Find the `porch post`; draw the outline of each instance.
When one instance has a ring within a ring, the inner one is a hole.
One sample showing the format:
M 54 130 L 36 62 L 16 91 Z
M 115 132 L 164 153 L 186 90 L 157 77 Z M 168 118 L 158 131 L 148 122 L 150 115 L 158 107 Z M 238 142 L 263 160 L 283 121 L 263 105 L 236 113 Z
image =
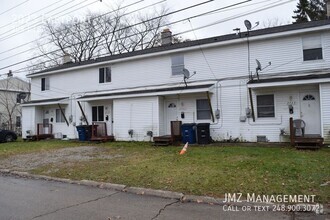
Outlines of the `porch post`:
M 290 138 L 291 146 L 295 146 L 295 142 L 294 137 L 295 137 L 293 123 L 293 119 L 294 118 L 290 117 L 290 122 L 289 120 L 290 124 L 289 122 L 290 126 Z
M 79 101 L 77 101 L 78 104 L 83 116 L 85 120 L 87 125 L 89 125 L 87 118 L 85 114 Z

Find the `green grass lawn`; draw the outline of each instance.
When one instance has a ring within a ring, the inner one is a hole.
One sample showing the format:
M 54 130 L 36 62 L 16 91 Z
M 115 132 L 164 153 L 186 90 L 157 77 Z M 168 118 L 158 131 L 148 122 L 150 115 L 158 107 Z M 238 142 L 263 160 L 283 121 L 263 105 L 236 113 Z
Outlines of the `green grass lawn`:
M 205 147 L 199 146 L 189 147 L 187 153 L 183 155 L 178 155 L 182 147 L 152 147 L 150 143 L 126 142 L 112 142 L 114 143 L 93 144 L 103 148 L 102 154 L 120 156 L 110 159 L 96 159 L 88 161 L 52 164 L 30 171 L 35 174 L 45 174 L 57 177 L 76 179 L 84 179 L 123 184 L 130 186 L 144 187 L 182 192 L 187 194 L 204 195 L 222 197 L 226 193 L 252 193 L 269 195 L 276 194 L 284 194 L 293 195 L 298 194 L 317 195 L 317 201 L 330 203 L 330 186 L 319 186 L 330 180 L 330 149 L 326 148 L 316 151 L 299 151 L 289 147 L 275 147 L 209 146 Z M 59 148 L 77 146 L 89 144 L 69 141 L 42 141 L 38 142 L 18 142 L 0 145 L 0 159 L 11 155 L 48 150 Z

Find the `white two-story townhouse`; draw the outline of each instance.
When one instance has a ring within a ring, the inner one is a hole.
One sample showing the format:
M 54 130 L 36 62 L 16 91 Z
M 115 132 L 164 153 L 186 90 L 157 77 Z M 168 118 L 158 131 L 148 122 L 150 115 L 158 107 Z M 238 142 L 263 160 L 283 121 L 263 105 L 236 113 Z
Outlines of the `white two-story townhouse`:
M 173 44 L 168 44 L 149 49 L 99 58 L 78 63 L 68 63 L 28 75 L 31 80 L 31 102 L 24 104 L 22 125 L 24 138 L 27 130 L 36 134 L 36 124 L 41 123 L 52 123 L 54 133 L 61 133 L 69 138 L 77 138 L 76 126 L 87 122 L 100 121 L 106 122 L 108 133 L 114 135 L 116 140 L 125 140 L 150 141 L 150 130 L 154 136 L 170 135 L 170 122 L 177 120 L 187 123 L 210 123 L 211 138 L 216 141 L 231 140 L 254 142 L 260 139 L 275 142 L 289 141 L 284 135 L 289 132 L 289 118 L 304 120 L 306 124 L 305 133 L 321 135 L 326 142 L 330 142 L 330 19 L 300 24 L 294 24 Z

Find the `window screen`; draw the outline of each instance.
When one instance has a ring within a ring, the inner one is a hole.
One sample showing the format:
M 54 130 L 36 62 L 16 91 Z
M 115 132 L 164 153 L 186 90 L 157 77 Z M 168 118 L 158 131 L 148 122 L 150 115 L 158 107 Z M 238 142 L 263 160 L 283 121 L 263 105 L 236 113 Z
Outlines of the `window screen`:
M 56 121 L 57 123 L 61 123 L 65 122 L 65 120 L 62 114 L 60 109 L 56 109 Z M 63 109 L 63 113 L 65 114 L 65 109 Z
M 49 90 L 50 87 L 49 78 L 41 78 L 41 91 Z
M 316 60 L 323 59 L 322 46 L 321 37 L 319 36 L 310 36 L 308 37 L 304 37 L 303 40 L 303 57 L 304 61 L 312 60 Z
M 172 66 L 172 75 L 179 75 L 183 74 L 184 64 L 184 56 L 182 55 L 176 55 L 171 57 L 172 64 L 171 68 Z
M 209 103 L 207 99 L 198 99 L 197 101 L 196 99 L 197 115 L 197 120 L 206 120 L 211 119 L 211 115 Z
M 257 114 L 258 118 L 271 117 L 275 117 L 274 99 L 274 95 L 258 95 L 257 98 Z

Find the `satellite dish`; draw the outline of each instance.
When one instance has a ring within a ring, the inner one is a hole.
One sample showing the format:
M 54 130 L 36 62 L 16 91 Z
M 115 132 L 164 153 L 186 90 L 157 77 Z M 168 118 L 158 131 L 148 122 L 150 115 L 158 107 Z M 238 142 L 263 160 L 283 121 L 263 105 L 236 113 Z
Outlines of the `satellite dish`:
M 256 59 L 257 66 L 256 70 L 257 72 L 262 70 L 262 67 L 260 61 Z
M 252 27 L 251 22 L 249 20 L 245 20 L 244 23 L 248 31 L 250 31 Z
M 183 69 L 183 74 L 185 79 L 189 79 L 190 77 L 190 73 L 188 69 L 184 68 Z

